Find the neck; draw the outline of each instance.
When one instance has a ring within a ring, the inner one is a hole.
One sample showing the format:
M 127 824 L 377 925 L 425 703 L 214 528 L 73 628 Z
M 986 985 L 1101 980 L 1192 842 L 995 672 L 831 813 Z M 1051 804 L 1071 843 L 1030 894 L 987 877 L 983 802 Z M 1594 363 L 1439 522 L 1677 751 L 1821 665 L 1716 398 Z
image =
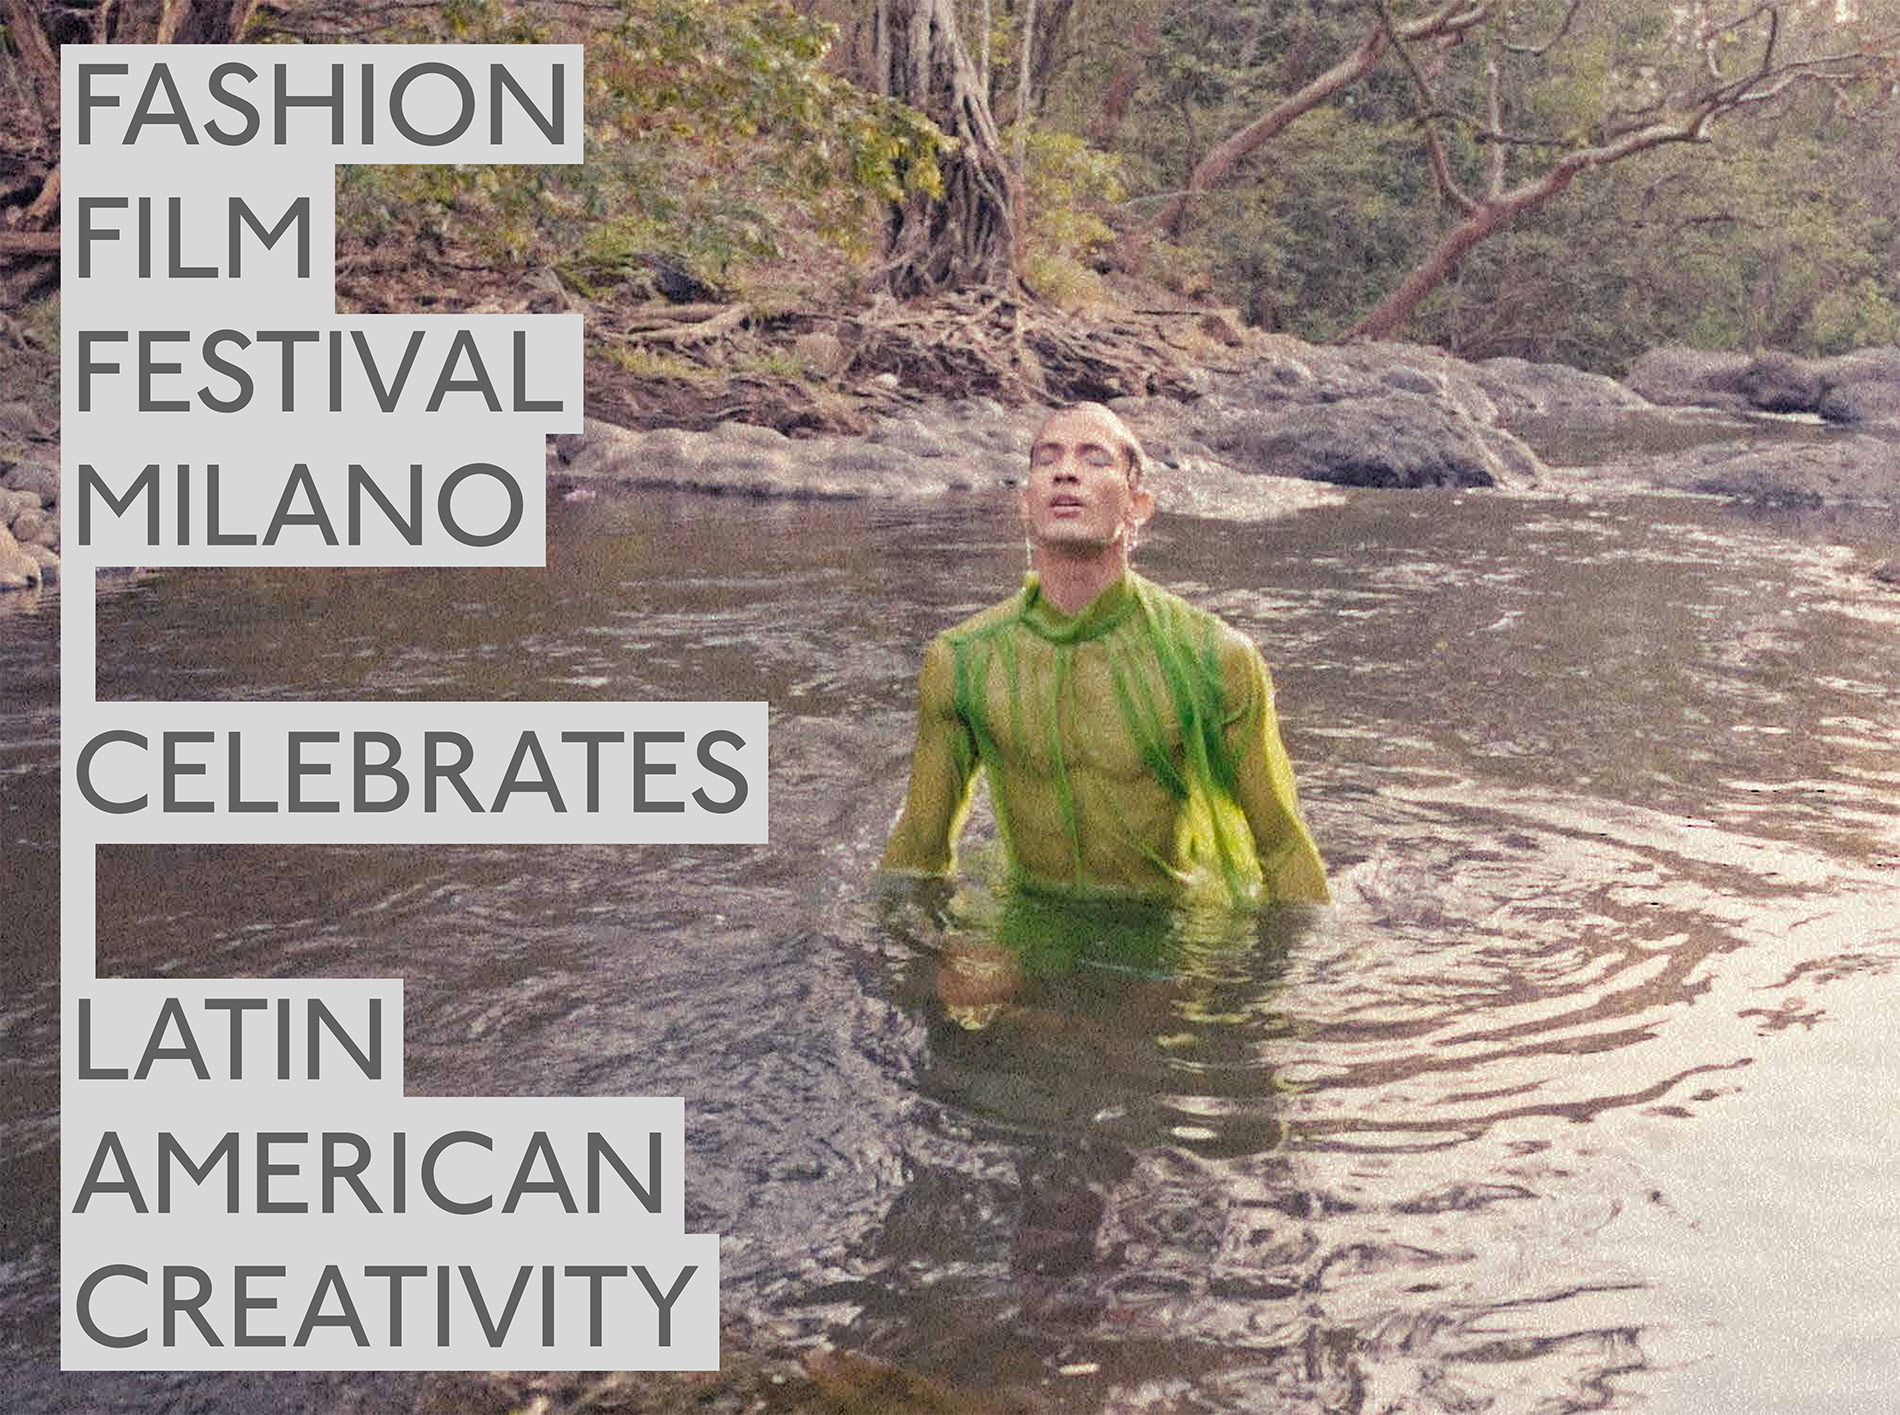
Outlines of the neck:
M 1119 538 L 1108 547 L 1072 548 L 1039 544 L 1033 550 L 1033 566 L 1039 578 L 1041 596 L 1065 614 L 1074 615 L 1086 607 L 1104 590 L 1121 578 L 1130 569 L 1126 542 Z

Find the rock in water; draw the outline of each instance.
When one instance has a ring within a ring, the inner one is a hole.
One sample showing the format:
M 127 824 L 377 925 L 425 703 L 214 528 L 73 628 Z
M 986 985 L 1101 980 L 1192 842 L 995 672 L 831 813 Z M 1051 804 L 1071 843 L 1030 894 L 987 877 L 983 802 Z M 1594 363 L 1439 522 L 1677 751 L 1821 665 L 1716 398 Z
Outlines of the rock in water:
M 43 577 L 40 562 L 22 549 L 10 530 L 0 527 L 0 590 L 28 588 L 41 582 Z
M 1390 488 L 1475 487 L 1533 483 L 1540 465 L 1532 452 L 1510 434 L 1461 416 L 1437 400 L 1412 393 L 1396 392 L 1334 405 L 1296 408 L 1281 414 L 1245 410 L 1206 430 L 1207 443 L 1227 460 L 1254 471 L 1350 486 Z

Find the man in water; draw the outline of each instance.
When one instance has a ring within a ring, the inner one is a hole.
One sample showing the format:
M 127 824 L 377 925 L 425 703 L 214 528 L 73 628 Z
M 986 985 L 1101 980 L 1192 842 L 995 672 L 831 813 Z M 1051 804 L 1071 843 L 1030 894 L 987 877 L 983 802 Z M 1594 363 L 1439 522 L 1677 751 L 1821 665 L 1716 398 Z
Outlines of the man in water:
M 1111 409 L 1087 402 L 1059 410 L 1046 420 L 1034 439 L 1020 501 L 1034 566 L 1021 592 L 940 634 L 926 652 L 919 688 L 919 724 L 909 792 L 881 864 L 888 873 L 948 875 L 979 763 L 984 767 L 1014 881 L 1027 888 L 1089 895 L 1179 899 L 1218 889 L 1232 902 L 1328 902 L 1323 863 L 1299 814 L 1292 771 L 1279 737 L 1268 670 L 1252 642 L 1209 614 L 1131 573 L 1130 550 L 1156 505 L 1139 441 Z

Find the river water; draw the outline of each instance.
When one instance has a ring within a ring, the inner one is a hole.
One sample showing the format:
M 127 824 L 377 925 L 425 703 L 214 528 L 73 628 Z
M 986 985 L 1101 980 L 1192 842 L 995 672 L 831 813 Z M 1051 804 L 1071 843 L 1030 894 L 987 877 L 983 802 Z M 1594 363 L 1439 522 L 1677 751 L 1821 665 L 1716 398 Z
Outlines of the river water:
M 1900 600 L 1859 573 L 1869 524 L 1767 515 L 1686 496 L 1362 492 L 1268 520 L 1160 517 L 1140 555 L 1146 572 L 1252 633 L 1274 665 L 1283 728 L 1339 903 L 1236 920 L 1074 917 L 997 923 L 981 820 L 954 900 L 877 899 L 867 878 L 903 788 L 914 666 L 930 633 L 1012 588 L 1023 554 L 1012 518 L 980 501 L 894 505 L 638 497 L 553 506 L 547 572 L 168 572 L 107 589 L 100 600 L 102 698 L 765 699 L 771 703 L 772 844 L 757 848 L 116 848 L 101 853 L 100 972 L 111 975 L 404 977 L 409 1090 L 420 1094 L 683 1094 L 687 1102 L 689 1229 L 723 1234 L 723 1302 L 760 1342 L 831 1343 L 1051 1411 L 1873 1410 L 1889 1406 L 1900 1352 L 1900 1070 L 1887 1023 L 1900 999 Z M 407 1409 L 399 1379 L 56 1376 L 55 598 L 0 623 L 0 777 L 10 1065 L 0 1088 L 6 1191 L 0 1301 L 16 1410 Z M 1002 927 L 1057 940 L 974 1007 L 957 990 Z

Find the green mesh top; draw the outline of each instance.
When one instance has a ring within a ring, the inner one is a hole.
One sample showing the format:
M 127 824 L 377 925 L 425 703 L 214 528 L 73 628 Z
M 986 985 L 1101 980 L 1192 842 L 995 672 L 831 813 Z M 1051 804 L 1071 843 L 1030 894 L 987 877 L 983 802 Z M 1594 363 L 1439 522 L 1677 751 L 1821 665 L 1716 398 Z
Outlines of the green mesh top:
M 986 770 L 998 824 L 1017 884 L 1092 894 L 1180 898 L 1213 890 L 1236 902 L 1326 902 L 1329 896 L 1323 865 L 1299 813 L 1292 771 L 1279 736 L 1268 669 L 1252 643 L 1213 617 L 1134 574 L 1126 574 L 1073 617 L 1043 599 L 1033 573 L 1021 593 L 953 627 L 930 644 L 920 677 L 918 735 L 908 796 L 881 863 L 887 872 L 948 874 L 979 762 Z

